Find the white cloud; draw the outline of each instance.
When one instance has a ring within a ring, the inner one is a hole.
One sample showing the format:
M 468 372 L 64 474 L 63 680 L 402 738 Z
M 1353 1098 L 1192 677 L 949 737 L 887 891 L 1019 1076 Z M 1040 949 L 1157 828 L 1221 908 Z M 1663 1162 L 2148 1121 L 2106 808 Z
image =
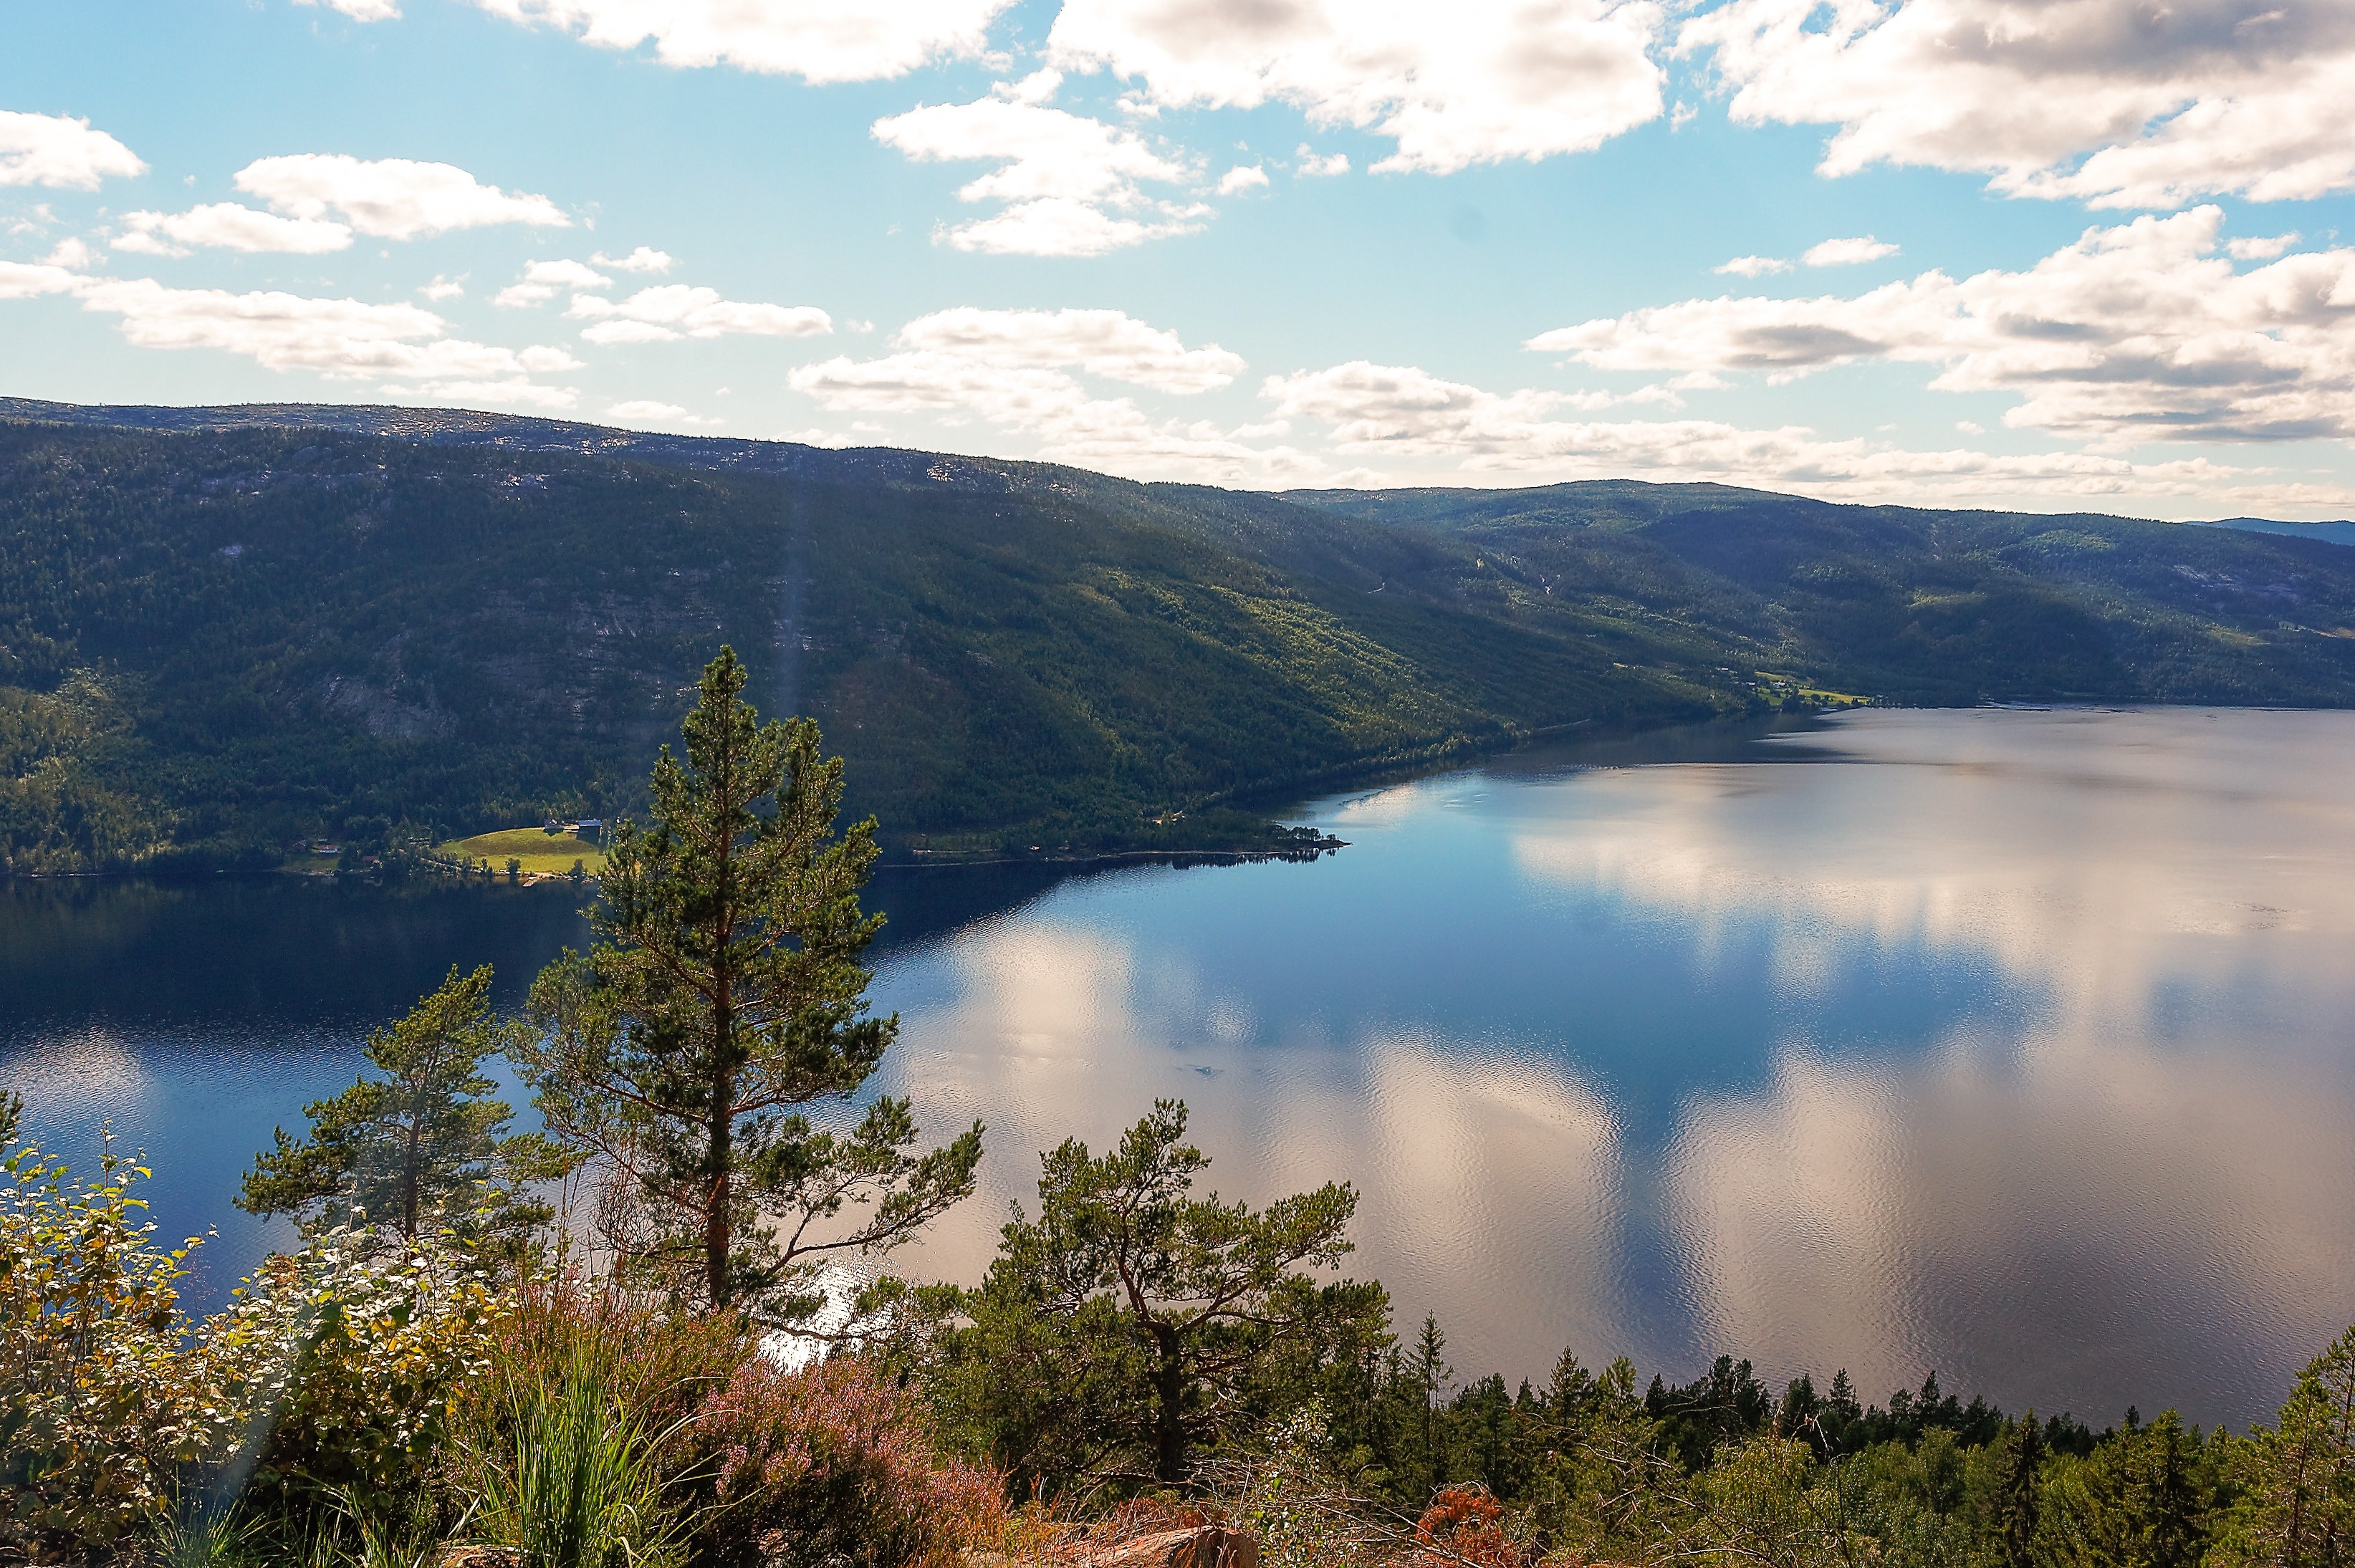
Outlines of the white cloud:
M 1730 110 L 1736 122 L 1835 124 L 1821 170 L 1838 176 L 1882 162 L 1987 173 L 1999 192 L 2083 199 L 2097 206 L 2176 207 L 2207 194 L 2239 193 L 2259 200 L 2302 199 L 2355 187 L 2355 138 L 2346 134 L 2346 105 L 2355 101 L 2355 10 L 2339 0 L 2183 0 L 2163 6 L 2138 0 L 1731 0 L 1682 24 L 1678 52 L 1708 52 L 1733 92 Z
M 1168 202 L 1149 203 L 1139 182 L 1180 183 L 1195 178 L 1196 170 L 1156 153 L 1134 132 L 1037 101 L 1055 86 L 1051 71 L 972 102 L 925 106 L 874 122 L 875 138 L 918 161 L 991 161 L 1000 166 L 963 185 L 956 194 L 962 202 L 1003 201 L 1012 205 L 996 216 L 945 229 L 940 238 L 958 249 L 1065 257 L 1096 255 L 1194 228 Z M 1160 221 L 1111 216 L 1106 207 L 1126 211 L 1151 206 Z
M 1700 420 L 1588 422 L 1552 418 L 1561 395 L 1529 389 L 1501 396 L 1416 369 L 1359 362 L 1267 379 L 1263 389 L 1280 417 L 1328 423 L 1339 452 L 1456 460 L 1465 470 L 1542 473 L 1562 478 L 1624 477 L 1764 484 L 1843 498 L 1966 499 L 2024 494 L 2092 496 L 2197 494 L 2234 487 L 2239 493 L 2311 500 L 2312 487 L 2241 484 L 2250 472 L 2199 460 L 2145 465 L 2089 452 L 1999 456 L 1973 450 L 1913 451 L 1858 440 L 1825 440 L 1802 426 L 1759 429 Z
M 1245 366 L 1244 359 L 1214 344 L 1188 350 L 1176 332 L 1158 329 L 1115 310 L 995 311 L 961 306 L 912 320 L 893 337 L 895 349 L 940 354 L 999 366 L 1047 367 L 1074 366 L 1092 374 L 1176 394 L 1193 394 L 1229 385 Z
M 2273 260 L 2283 254 L 2297 242 L 2300 237 L 2295 232 L 2269 237 L 2239 238 L 2229 241 L 2226 248 L 2229 255 L 2237 260 Z
M 450 338 L 443 320 L 417 305 L 306 297 L 276 291 L 248 292 L 167 288 L 151 280 L 84 279 L 73 290 L 89 311 L 118 316 L 124 337 L 139 346 L 164 349 L 210 348 L 244 355 L 271 370 L 305 370 L 336 379 L 395 377 L 410 381 L 502 383 L 579 367 L 579 362 L 561 349 L 534 348 L 518 351 Z
M 1231 479 L 1308 471 L 1313 466 L 1287 449 L 1263 450 L 1205 421 L 1156 420 L 1128 397 L 1099 396 L 1079 378 L 1083 374 L 1182 395 L 1227 385 L 1243 366 L 1241 358 L 1213 345 L 1188 349 L 1176 334 L 1113 311 L 999 312 L 966 308 L 942 312 L 911 322 L 892 337 L 890 355 L 867 362 L 840 357 L 792 371 L 788 383 L 832 411 L 973 417 L 1039 436 L 1040 455 L 1129 472 L 1184 474 Z
M 571 260 L 535 260 L 527 264 L 520 281 L 500 291 L 493 299 L 493 305 L 504 308 L 522 308 L 545 302 L 560 291 L 588 290 L 601 291 L 612 288 L 612 281 L 590 266 Z
M 99 259 L 97 251 L 80 238 L 68 237 L 58 243 L 43 260 L 46 265 L 77 270 L 86 270 L 95 265 Z
M 308 297 L 273 291 L 244 292 L 170 288 L 151 279 L 95 278 L 59 267 L 0 261 L 0 301 L 60 294 L 79 299 L 84 311 L 117 317 L 124 339 L 138 346 L 165 350 L 210 349 L 242 355 L 272 371 L 305 371 L 334 380 L 389 379 L 402 395 L 568 408 L 575 398 L 570 389 L 543 385 L 533 378 L 581 369 L 581 363 L 564 348 L 542 345 L 517 350 L 452 338 L 443 319 L 419 305 Z
M 1348 174 L 1352 166 L 1346 153 L 1335 153 L 1329 155 L 1317 155 L 1309 145 L 1304 143 L 1296 150 L 1297 173 L 1304 177 L 1336 177 Z
M 465 290 L 463 281 L 452 280 L 438 275 L 430 282 L 416 291 L 426 299 L 438 302 L 464 296 Z
M 483 9 L 520 23 L 549 25 L 574 33 L 591 45 L 632 51 L 651 40 L 657 58 L 671 67 L 730 66 L 755 72 L 797 75 L 815 84 L 894 78 L 937 59 L 972 57 L 982 53 L 989 23 L 1011 0 L 890 0 L 884 4 L 847 5 L 838 0 L 474 0 Z
M 813 307 L 731 302 L 709 288 L 674 284 L 649 287 L 617 302 L 589 294 L 576 294 L 567 313 L 569 318 L 593 322 L 581 333 L 584 340 L 602 344 L 677 340 L 681 336 L 706 339 L 730 335 L 802 336 L 831 333 L 833 322 L 825 311 Z
M 2278 440 L 2355 436 L 2355 248 L 2288 254 L 2266 266 L 2238 272 L 2220 250 L 2221 213 L 2214 207 L 2094 230 L 2023 272 L 1987 271 L 1957 281 L 1936 270 L 1852 298 L 1691 300 L 1541 334 L 1526 345 L 1610 370 L 1756 371 L 1782 378 L 1858 359 L 1882 358 L 1941 366 L 1931 386 L 1947 391 L 2010 393 L 2022 399 L 2005 422 L 2112 443 L 2155 439 Z
M 1263 168 L 1257 165 L 1231 167 L 1220 179 L 1215 189 L 1220 196 L 1233 196 L 1247 190 L 1267 188 L 1271 183 Z
M 74 292 L 87 281 L 56 261 L 35 264 L 0 260 L 0 300 L 21 300 L 45 295 Z
M 1787 260 L 1754 255 L 1736 257 L 1712 270 L 1716 272 L 1749 278 L 1790 270 L 1792 265 Z
M 1800 258 L 1806 266 L 1817 268 L 1863 264 L 1898 254 L 1898 245 L 1879 241 L 1871 236 L 1827 239 L 1810 248 Z
M 247 166 L 234 177 L 238 188 L 264 199 L 272 208 L 300 219 L 322 220 L 333 210 L 359 233 L 401 241 L 453 230 L 509 223 L 543 227 L 569 227 L 570 220 L 545 196 L 509 193 L 480 183 L 470 174 L 451 164 L 399 159 L 368 161 L 339 154 L 299 154 L 261 159 Z
M 715 424 L 719 421 L 694 415 L 681 406 L 655 400 L 634 399 L 615 403 L 606 409 L 606 418 L 627 422 L 646 422 L 674 425 L 704 426 Z
M 296 0 L 297 4 L 306 5 L 323 5 L 363 23 L 398 19 L 401 15 L 399 0 Z
M 324 254 L 346 249 L 352 244 L 352 229 L 344 224 L 314 218 L 294 218 L 262 212 L 234 203 L 208 204 L 176 215 L 136 210 L 123 218 L 124 232 L 109 242 L 112 249 L 163 256 L 186 256 L 195 248 L 224 249 L 248 252 Z
M 591 260 L 593 265 L 632 273 L 663 273 L 670 271 L 675 260 L 668 253 L 645 246 L 639 246 L 627 255 L 620 258 L 610 257 L 602 253 L 593 254 Z
M 1350 124 L 1394 140 L 1398 150 L 1375 168 L 1446 173 L 1477 164 L 1586 151 L 1662 113 L 1662 72 L 1647 53 L 1663 26 L 1664 6 L 1650 0 L 1208 0 L 1180 6 L 1164 0 L 1066 0 L 1050 35 L 1050 58 L 1066 70 L 1104 69 L 1142 82 L 1150 104 L 1252 107 L 1273 100 L 1297 105 L 1317 124 Z
M 37 185 L 67 189 L 95 190 L 106 177 L 133 177 L 146 171 L 147 165 L 114 137 L 93 129 L 86 119 L 0 111 L 0 186 Z
M 1197 232 L 1201 226 L 1187 217 L 1171 217 L 1157 222 L 1114 217 L 1095 206 L 1065 198 L 1046 198 L 1018 204 L 995 216 L 943 229 L 940 238 L 954 248 L 973 252 L 1076 258 L 1105 254 L 1154 239 Z

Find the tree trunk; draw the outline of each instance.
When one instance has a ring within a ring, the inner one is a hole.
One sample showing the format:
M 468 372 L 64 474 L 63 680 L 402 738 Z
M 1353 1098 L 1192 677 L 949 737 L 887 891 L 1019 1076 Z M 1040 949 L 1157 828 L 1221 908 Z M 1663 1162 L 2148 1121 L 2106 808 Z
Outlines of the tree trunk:
M 729 1265 L 732 1244 L 730 1225 L 732 1148 L 732 1118 L 729 1113 L 732 1098 L 732 1074 L 721 1073 L 714 1082 L 709 1127 L 711 1182 L 706 1216 L 705 1246 L 708 1287 L 713 1308 L 724 1308 L 730 1305 L 731 1293 Z
M 1157 1354 L 1154 1378 L 1156 1404 L 1156 1478 L 1165 1485 L 1180 1486 L 1188 1479 L 1188 1466 L 1182 1405 L 1184 1388 L 1180 1337 L 1173 1325 L 1155 1324 L 1150 1327 L 1156 1344 Z
M 413 1244 L 416 1238 L 420 1199 L 420 1147 L 422 1136 L 421 1113 L 412 1106 L 409 1123 L 402 1185 L 402 1232 L 405 1238 Z

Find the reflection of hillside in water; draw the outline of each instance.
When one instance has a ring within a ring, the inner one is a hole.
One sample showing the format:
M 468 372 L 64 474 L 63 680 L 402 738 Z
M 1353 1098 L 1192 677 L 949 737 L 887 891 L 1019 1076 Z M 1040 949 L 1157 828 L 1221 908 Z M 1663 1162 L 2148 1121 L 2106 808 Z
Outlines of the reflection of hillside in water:
M 2355 811 L 2331 793 L 2355 748 L 2349 715 L 1874 714 L 1797 744 L 1847 759 L 1807 768 L 1710 764 L 1536 779 L 1458 775 L 1332 805 L 1325 817 L 1359 847 L 1324 864 L 1099 882 L 893 964 L 886 988 L 907 1019 L 900 1078 L 921 1086 L 928 1120 L 978 1114 L 993 1124 L 987 1192 L 929 1246 L 921 1266 L 968 1275 L 986 1258 L 1007 1199 L 1026 1194 L 1035 1150 L 1071 1132 L 1102 1142 L 1156 1095 L 1184 1095 L 1222 1186 L 1257 1197 L 1344 1174 L 1366 1192 L 1358 1270 L 1389 1282 L 1403 1316 L 1439 1310 L 1463 1368 L 1538 1372 L 1564 1341 L 1592 1361 L 1624 1349 L 1689 1372 L 1706 1349 L 1751 1353 L 1770 1372 L 1845 1365 L 1876 1392 L 1939 1368 L 1947 1383 L 2113 1418 L 2129 1398 L 2239 1424 L 2272 1405 L 2294 1366 L 2355 1315 L 2348 1073 Z

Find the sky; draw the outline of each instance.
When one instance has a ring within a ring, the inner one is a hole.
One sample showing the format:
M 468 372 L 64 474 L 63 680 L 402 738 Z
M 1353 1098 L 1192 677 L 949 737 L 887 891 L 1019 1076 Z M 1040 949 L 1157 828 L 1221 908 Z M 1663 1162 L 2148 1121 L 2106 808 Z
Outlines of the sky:
M 1845 500 L 2200 517 L 2355 514 L 2355 0 L 0 0 L 0 394 L 88 403 L 373 402 L 489 408 L 678 432 L 1041 458 L 1124 475 L 1241 486 L 1525 485 L 1589 478 L 1721 482 Z

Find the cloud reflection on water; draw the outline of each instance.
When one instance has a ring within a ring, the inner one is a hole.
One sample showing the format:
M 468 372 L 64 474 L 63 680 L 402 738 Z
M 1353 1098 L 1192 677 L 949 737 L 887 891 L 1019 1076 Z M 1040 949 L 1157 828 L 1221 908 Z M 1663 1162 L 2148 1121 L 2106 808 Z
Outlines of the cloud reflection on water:
M 1565 1341 L 1591 1361 L 1625 1350 L 1685 1372 L 1709 1349 L 1751 1354 L 1770 1372 L 1848 1366 L 1876 1393 L 1935 1366 L 1955 1384 L 2111 1417 L 2129 1397 L 2242 1423 L 2272 1404 L 2291 1368 L 2355 1314 L 2347 1051 L 2355 992 L 2355 811 L 2329 786 L 2355 758 L 2355 715 L 1870 714 L 1799 744 L 1821 759 L 1432 779 L 1327 808 L 1357 847 L 1320 865 L 1148 875 L 1066 887 L 1029 908 L 894 960 L 884 987 L 907 1021 L 896 1073 L 937 1123 L 979 1114 L 994 1128 L 986 1191 L 926 1246 L 922 1266 L 969 1278 L 987 1257 L 1007 1199 L 1028 1194 L 1034 1150 L 1072 1133 L 1101 1146 L 1158 1094 L 1186 1097 L 1221 1187 L 1257 1199 L 1339 1174 L 1365 1191 L 1358 1272 L 1385 1278 L 1404 1314 L 1439 1310 L 1465 1367 L 1537 1373 Z

